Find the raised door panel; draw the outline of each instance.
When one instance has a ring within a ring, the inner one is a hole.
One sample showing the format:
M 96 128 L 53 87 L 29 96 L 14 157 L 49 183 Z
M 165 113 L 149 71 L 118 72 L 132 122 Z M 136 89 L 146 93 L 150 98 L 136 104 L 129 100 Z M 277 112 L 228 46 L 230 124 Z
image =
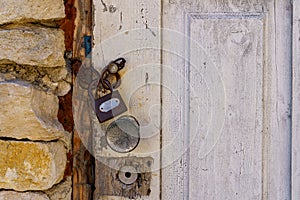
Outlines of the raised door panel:
M 191 63 L 195 63 L 194 67 L 190 67 L 190 83 L 194 93 L 191 98 L 190 118 L 194 118 L 200 115 L 200 127 L 196 129 L 197 135 L 191 134 L 189 168 L 190 179 L 189 194 L 191 199 L 260 199 L 262 186 L 261 182 L 262 166 L 262 112 L 263 52 L 263 14 L 253 14 L 212 14 L 208 15 L 194 14 L 189 15 L 190 44 L 190 57 Z M 203 113 L 198 105 L 203 103 L 197 100 L 202 98 L 208 96 L 207 103 L 209 113 Z M 193 128 L 199 125 L 192 123 L 189 127 Z M 198 42 L 199 48 L 194 44 Z M 205 86 L 197 87 L 201 84 Z
M 176 30 L 177 34 L 162 33 L 163 49 L 172 49 L 174 53 L 164 52 L 162 59 L 163 64 L 162 83 L 171 86 L 176 95 L 172 95 L 163 87 L 162 95 L 163 99 L 163 129 L 162 146 L 169 144 L 172 137 L 181 138 L 173 142 L 174 146 L 173 154 L 178 154 L 182 155 L 170 165 L 170 153 L 162 155 L 162 199 L 289 199 L 291 195 L 290 189 L 291 163 L 290 154 L 291 124 L 290 120 L 291 94 L 291 24 L 286 22 L 291 21 L 291 3 L 286 1 L 164 1 L 162 23 L 163 29 Z M 170 67 L 176 76 L 177 82 L 172 81 L 169 75 Z M 170 43 L 177 37 L 177 45 Z M 170 118 L 169 113 L 177 113 Z M 173 107 L 176 102 L 181 106 Z M 182 38 L 175 36 L 182 34 Z M 174 96 L 183 97 L 178 99 Z

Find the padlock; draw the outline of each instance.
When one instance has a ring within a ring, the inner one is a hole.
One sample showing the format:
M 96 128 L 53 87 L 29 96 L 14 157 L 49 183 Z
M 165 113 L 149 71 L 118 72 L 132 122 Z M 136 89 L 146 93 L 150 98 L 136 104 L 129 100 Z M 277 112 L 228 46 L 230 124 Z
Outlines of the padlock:
M 112 91 L 112 92 L 106 95 L 99 98 L 100 99 L 95 100 L 95 109 L 97 117 L 100 122 L 101 123 L 109 120 L 127 111 L 127 109 L 126 105 L 123 100 L 119 92 L 117 91 Z
M 127 108 L 119 92 L 114 90 L 116 88 L 121 84 L 120 76 L 118 72 L 118 71 L 124 68 L 126 60 L 123 58 L 119 58 L 109 63 L 102 71 L 99 82 L 98 83 L 97 88 L 101 88 L 105 91 L 109 91 L 111 92 L 95 100 L 95 110 L 97 117 L 100 122 L 101 123 L 111 119 L 127 111 Z M 111 76 L 115 77 L 115 81 L 113 84 L 107 79 L 110 75 Z

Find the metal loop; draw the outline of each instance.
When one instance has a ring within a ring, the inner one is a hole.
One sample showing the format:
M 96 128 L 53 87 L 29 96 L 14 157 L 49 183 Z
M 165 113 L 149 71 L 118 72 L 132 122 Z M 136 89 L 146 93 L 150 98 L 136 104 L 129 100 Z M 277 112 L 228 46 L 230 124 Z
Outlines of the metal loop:
M 108 80 L 104 79 L 106 80 L 103 80 L 103 84 L 104 82 L 103 86 L 105 86 L 109 89 L 107 90 L 110 90 L 111 94 L 113 91 L 113 87 Z
M 112 62 L 116 64 L 117 64 L 119 71 L 124 68 L 126 61 L 124 58 L 119 58 L 114 61 Z
M 98 85 L 99 88 L 100 84 L 101 84 L 103 89 L 113 91 L 113 89 L 115 89 L 120 86 L 121 82 L 121 78 L 119 73 L 117 72 L 124 68 L 126 61 L 124 58 L 119 58 L 109 63 L 102 71 Z M 118 69 L 115 73 L 111 73 L 109 70 L 109 68 L 112 64 L 117 65 Z M 109 75 L 115 76 L 116 80 L 114 83 L 110 83 L 107 79 Z
M 100 77 L 100 82 L 104 89 L 109 90 L 110 90 L 110 87 L 111 86 L 114 90 L 115 89 L 120 86 L 121 82 L 120 75 L 117 73 L 113 74 L 108 74 L 111 75 L 115 76 L 116 80 L 117 81 L 113 83 L 113 84 L 105 78 L 107 78 L 107 76 L 103 77 L 105 76 Z M 109 82 L 109 87 L 107 83 L 107 82 Z

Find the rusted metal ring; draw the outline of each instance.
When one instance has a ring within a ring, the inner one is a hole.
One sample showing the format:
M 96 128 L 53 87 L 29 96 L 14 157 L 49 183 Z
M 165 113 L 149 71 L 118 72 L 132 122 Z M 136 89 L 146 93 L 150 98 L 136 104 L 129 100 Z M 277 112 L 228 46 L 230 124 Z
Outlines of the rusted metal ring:
M 104 89 L 113 91 L 111 90 L 111 86 L 114 90 L 115 89 L 120 86 L 121 82 L 121 78 L 119 73 L 111 74 L 109 74 L 105 76 L 103 75 L 105 74 L 104 72 L 100 78 L 100 82 Z M 108 75 L 111 75 L 115 76 L 116 80 L 114 83 L 110 83 L 106 78 L 107 78 Z
M 120 70 L 124 68 L 126 61 L 124 58 L 119 58 L 114 61 L 112 62 L 114 63 L 118 66 L 118 70 Z
M 111 94 L 113 91 L 113 87 L 109 81 L 105 79 L 104 81 L 103 79 L 103 84 L 102 84 L 104 88 L 105 86 L 105 89 L 110 90 Z
M 100 83 L 103 89 L 112 91 L 112 89 L 115 89 L 120 86 L 121 82 L 121 78 L 119 73 L 118 72 L 122 69 L 124 68 L 126 61 L 124 58 L 119 58 L 109 63 L 102 71 L 99 82 L 97 87 L 98 87 L 99 89 Z M 113 84 L 106 79 L 110 76 L 114 76 L 116 80 Z M 112 65 L 117 66 L 117 69 L 113 69 L 112 71 Z

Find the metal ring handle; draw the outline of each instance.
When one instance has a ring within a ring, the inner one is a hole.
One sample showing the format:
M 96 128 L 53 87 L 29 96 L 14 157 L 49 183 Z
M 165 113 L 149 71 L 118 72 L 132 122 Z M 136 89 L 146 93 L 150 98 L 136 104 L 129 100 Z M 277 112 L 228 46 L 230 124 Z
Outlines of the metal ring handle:
M 110 74 L 114 76 L 115 76 L 116 80 L 117 81 L 112 84 L 106 79 L 106 76 L 104 79 L 103 75 L 101 78 L 100 76 L 100 80 L 98 85 L 98 87 L 101 82 L 101 86 L 102 85 L 104 89 L 109 90 L 113 91 L 111 90 L 115 89 L 120 86 L 121 82 L 121 78 L 119 74 L 120 73 L 116 73 L 114 74 Z
M 113 63 L 117 64 L 118 68 L 118 70 L 120 70 L 124 68 L 126 61 L 124 58 L 119 58 L 115 60 L 114 59 Z
M 101 82 L 101 86 L 102 85 L 104 89 L 112 91 L 110 87 L 111 85 L 113 89 L 114 89 L 120 86 L 121 82 L 121 78 L 119 73 L 117 72 L 124 68 L 126 61 L 124 58 L 119 58 L 109 63 L 102 71 L 99 82 L 98 86 L 99 86 Z M 116 80 L 116 82 L 112 84 L 112 83 L 107 84 L 107 78 L 110 74 L 111 75 L 115 76 Z M 118 69 L 117 68 L 116 72 L 112 73 L 110 70 L 111 65 L 116 65 Z

